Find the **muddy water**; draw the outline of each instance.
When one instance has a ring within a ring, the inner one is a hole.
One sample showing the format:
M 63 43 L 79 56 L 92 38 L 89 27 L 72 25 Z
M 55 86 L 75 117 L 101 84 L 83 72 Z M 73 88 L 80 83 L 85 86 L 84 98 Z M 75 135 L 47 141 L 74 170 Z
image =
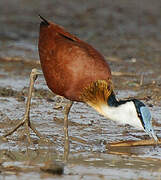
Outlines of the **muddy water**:
M 109 63 L 113 73 L 113 80 L 118 98 L 122 98 L 133 97 L 141 99 L 148 105 L 152 113 L 154 128 L 159 137 L 161 137 L 161 72 L 161 38 L 160 34 L 161 26 L 161 4 L 160 0 L 154 1 L 152 5 L 150 0 L 134 1 L 123 0 L 117 1 L 79 1 L 75 0 L 63 1 L 11 0 L 1 0 L 0 5 L 1 9 L 0 14 L 0 20 L 1 24 L 0 33 L 0 118 L 1 136 L 17 124 L 24 114 L 25 108 L 25 103 L 29 81 L 29 76 L 31 69 L 35 67 L 40 69 L 37 47 L 39 20 L 36 14 L 40 14 L 66 27 L 67 29 L 90 43 L 103 53 Z M 57 163 L 64 163 L 63 118 L 63 107 L 67 102 L 50 92 L 47 87 L 43 76 L 39 76 L 36 82 L 32 101 L 31 120 L 36 126 L 40 133 L 46 136 L 51 141 L 47 142 L 39 140 L 33 132 L 31 132 L 32 144 L 28 145 L 24 129 L 20 128 L 17 132 L 7 138 L 8 141 L 0 140 L 0 179 L 8 180 L 13 179 L 91 179 L 161 179 L 161 149 L 159 145 L 155 147 L 149 146 L 143 147 L 106 149 L 106 143 L 118 141 L 147 139 L 149 137 L 143 132 L 130 127 L 124 127 L 116 124 L 102 117 L 89 107 L 81 103 L 74 103 L 70 113 L 69 133 L 70 137 L 70 150 L 68 162 L 64 164 L 64 174 L 61 176 L 53 175 L 42 170 L 48 162 L 53 161 Z

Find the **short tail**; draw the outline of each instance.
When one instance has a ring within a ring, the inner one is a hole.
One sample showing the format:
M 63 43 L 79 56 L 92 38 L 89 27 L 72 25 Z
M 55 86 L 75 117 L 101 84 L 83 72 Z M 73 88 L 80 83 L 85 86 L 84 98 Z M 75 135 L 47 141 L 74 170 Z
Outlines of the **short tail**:
M 40 23 L 43 25 L 47 25 L 47 27 L 50 23 L 44 18 L 39 14 L 39 16 L 43 21 Z

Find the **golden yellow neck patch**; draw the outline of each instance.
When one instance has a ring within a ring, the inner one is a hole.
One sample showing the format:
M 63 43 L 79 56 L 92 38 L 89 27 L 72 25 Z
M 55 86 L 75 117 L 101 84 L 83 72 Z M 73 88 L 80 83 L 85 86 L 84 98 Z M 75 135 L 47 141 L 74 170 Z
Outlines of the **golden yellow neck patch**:
M 112 82 L 111 80 L 98 80 L 98 81 L 91 83 L 88 87 L 84 88 L 84 89 L 81 95 L 81 100 L 82 100 L 87 103 L 87 104 L 91 106 L 99 112 L 102 113 L 99 111 L 101 111 L 100 109 L 101 105 L 106 104 L 107 106 L 107 102 L 108 98 L 112 92 L 113 91 L 113 87 Z

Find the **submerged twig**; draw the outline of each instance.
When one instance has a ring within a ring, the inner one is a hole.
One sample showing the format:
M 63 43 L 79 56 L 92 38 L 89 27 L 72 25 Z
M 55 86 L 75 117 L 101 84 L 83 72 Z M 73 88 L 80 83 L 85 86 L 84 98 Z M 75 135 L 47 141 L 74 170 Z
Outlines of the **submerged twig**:
M 145 74 L 141 74 L 140 81 L 140 86 L 142 86 L 143 85 L 144 75 Z
M 115 142 L 107 144 L 107 148 L 114 147 L 125 147 L 140 146 L 150 146 L 157 145 L 161 144 L 161 139 L 158 139 L 157 143 L 155 140 L 151 139 L 148 140 L 144 140 L 132 141 L 125 141 Z
M 137 74 L 126 72 L 116 72 L 112 71 L 112 75 L 115 76 L 139 76 Z

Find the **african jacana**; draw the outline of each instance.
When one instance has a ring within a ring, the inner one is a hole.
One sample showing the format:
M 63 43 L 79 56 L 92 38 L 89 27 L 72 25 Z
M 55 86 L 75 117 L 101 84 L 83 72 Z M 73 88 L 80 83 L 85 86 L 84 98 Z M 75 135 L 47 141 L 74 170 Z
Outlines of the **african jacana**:
M 157 141 L 158 139 L 154 132 L 152 125 L 151 119 L 151 115 L 149 109 L 140 101 L 136 99 L 126 100 L 117 100 L 113 89 L 111 77 L 111 72 L 109 67 L 103 56 L 95 49 L 92 46 L 66 31 L 63 27 L 48 21 L 40 16 L 42 20 L 40 24 L 40 29 L 39 44 L 38 46 L 40 59 L 42 70 L 48 86 L 55 94 L 62 96 L 70 100 L 65 109 L 64 127 L 65 133 L 65 138 L 68 138 L 68 115 L 73 101 L 84 102 L 92 107 L 101 114 L 108 118 L 117 122 L 121 124 L 128 124 L 135 127 L 135 128 L 143 130 Z M 34 69 L 31 74 L 30 79 L 31 84 L 29 92 L 29 99 L 28 97 L 26 112 L 23 121 L 18 124 L 15 129 L 5 135 L 7 136 L 14 132 L 18 127 L 25 123 L 27 125 L 39 136 L 40 135 L 36 130 L 29 120 L 30 100 L 31 100 L 32 88 L 38 72 Z
M 122 124 L 128 124 L 136 128 L 144 130 L 152 137 L 157 141 L 157 137 L 154 132 L 151 122 L 151 115 L 149 109 L 140 101 L 136 99 L 126 100 L 122 100 L 118 101 L 115 96 L 113 89 L 111 77 L 111 72 L 109 67 L 103 56 L 95 49 L 90 45 L 73 35 L 69 33 L 62 27 L 58 25 L 48 21 L 40 16 L 42 20 L 40 24 L 39 49 L 39 53 L 42 70 L 48 86 L 54 93 L 62 96 L 72 101 L 77 101 L 84 102 L 93 107 L 97 111 L 101 114 L 110 119 Z M 68 109 L 69 110 L 72 104 L 71 102 Z M 69 111 L 67 113 L 66 121 L 67 120 Z

